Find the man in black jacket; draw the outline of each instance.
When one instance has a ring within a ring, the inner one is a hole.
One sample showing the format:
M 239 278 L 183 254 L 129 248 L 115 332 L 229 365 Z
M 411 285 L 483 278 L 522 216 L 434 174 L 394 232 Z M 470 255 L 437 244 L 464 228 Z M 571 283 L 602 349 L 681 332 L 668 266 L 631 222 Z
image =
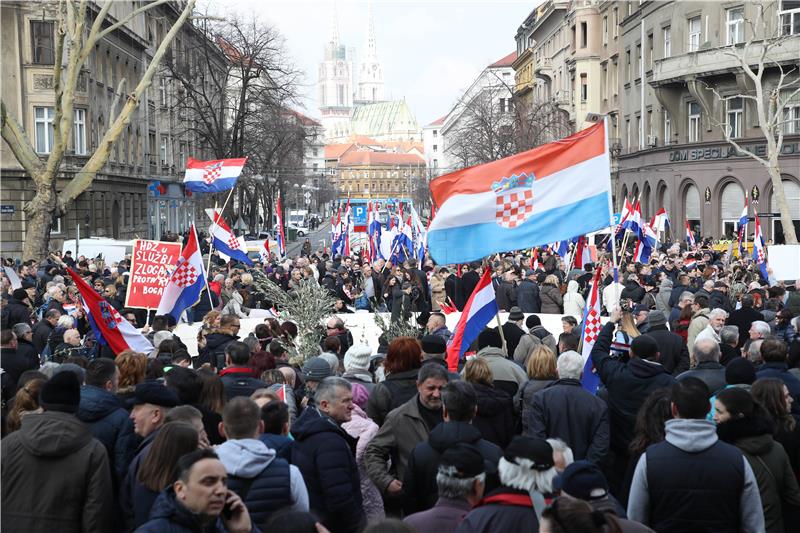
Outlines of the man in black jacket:
M 1 327 L 8 330 L 16 324 L 21 323 L 31 324 L 31 318 L 32 314 L 27 293 L 23 288 L 13 290 L 12 297 L 3 310 L 2 315 L 2 322 Z
M 224 386 L 226 397 L 229 400 L 238 396 L 249 396 L 258 389 L 267 387 L 266 383 L 258 379 L 253 376 L 253 368 L 247 365 L 251 355 L 250 348 L 244 342 L 234 341 L 227 346 L 225 353 L 225 360 L 226 366 L 220 373 L 220 378 Z
M 55 309 L 51 309 L 45 313 L 43 319 L 38 322 L 33 328 L 32 342 L 39 354 L 41 354 L 47 344 L 49 338 L 61 315 L 59 311 Z
M 27 369 L 36 370 L 39 368 L 40 359 L 39 354 L 32 342 L 32 330 L 30 325 L 26 323 L 18 323 L 13 326 L 12 330 L 16 337 L 17 341 L 17 355 L 26 363 Z
M 472 293 L 480 280 L 481 275 L 479 271 L 480 267 L 480 263 L 472 263 L 463 267 L 467 271 L 463 273 L 459 281 L 458 286 L 457 297 L 455 303 L 458 310 L 462 311 Z
M 715 394 L 719 389 L 724 388 L 726 384 L 725 375 L 725 368 L 719 362 L 721 351 L 718 343 L 711 339 L 706 338 L 696 341 L 693 350 L 693 356 L 696 362 L 695 368 L 685 371 L 676 377 L 676 381 L 681 381 L 689 377 L 694 377 L 699 379 L 705 383 L 710 393 Z
M 520 282 L 517 288 L 517 305 L 523 313 L 540 313 L 541 309 L 541 304 L 539 292 L 539 287 L 536 281 L 536 270 L 530 269 L 526 272 L 526 276 Z
M 474 445 L 484 459 L 485 467 L 490 483 L 496 475 L 498 462 L 503 451 L 496 445 L 482 438 L 480 433 L 471 423 L 477 411 L 477 398 L 474 388 L 470 383 L 462 381 L 454 381 L 447 384 L 442 390 L 443 412 L 443 421 L 430 432 L 428 441 L 419 443 L 410 454 L 403 479 L 403 490 L 406 495 L 405 510 L 407 514 L 423 511 L 433 507 L 438 498 L 436 475 L 440 456 L 448 449 L 459 443 L 464 443 Z
M 661 355 L 659 361 L 664 368 L 670 373 L 675 376 L 689 369 L 690 363 L 688 350 L 686 344 L 680 336 L 668 330 L 666 323 L 666 317 L 662 311 L 655 310 L 649 312 L 647 318 L 647 323 L 649 327 L 646 334 L 656 340 Z
M 731 311 L 725 324 L 736 326 L 739 331 L 739 338 L 738 347 L 741 348 L 750 337 L 749 333 L 752 323 L 756 321 L 764 321 L 764 317 L 762 313 L 753 308 L 754 302 L 754 297 L 750 294 L 744 294 L 741 298 L 741 308 L 736 310 Z

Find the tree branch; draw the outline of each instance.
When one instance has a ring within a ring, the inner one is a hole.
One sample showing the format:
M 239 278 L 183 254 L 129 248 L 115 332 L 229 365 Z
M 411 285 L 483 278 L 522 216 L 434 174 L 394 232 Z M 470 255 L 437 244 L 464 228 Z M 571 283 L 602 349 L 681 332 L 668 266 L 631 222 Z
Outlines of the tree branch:
M 31 177 L 36 185 L 40 185 L 41 175 L 43 169 L 43 165 L 30 140 L 14 117 L 10 116 L 4 101 L 0 99 L 0 125 L 2 132 L 2 136 L 16 158 L 23 168 Z

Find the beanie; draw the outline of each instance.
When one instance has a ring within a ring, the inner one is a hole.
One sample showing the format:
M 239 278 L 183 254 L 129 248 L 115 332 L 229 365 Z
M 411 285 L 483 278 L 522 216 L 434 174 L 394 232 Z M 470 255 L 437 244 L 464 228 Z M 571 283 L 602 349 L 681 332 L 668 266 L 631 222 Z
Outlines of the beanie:
M 46 411 L 59 411 L 73 414 L 77 412 L 80 401 L 80 384 L 77 376 L 73 372 L 65 371 L 56 374 L 44 384 L 40 392 L 39 398 L 39 402 L 42 408 Z
M 725 379 L 727 384 L 732 385 L 746 384 L 751 385 L 756 379 L 756 373 L 754 365 L 748 359 L 741 357 L 736 357 L 729 362 L 725 369 Z
M 358 370 L 367 370 L 369 366 L 369 359 L 372 352 L 369 346 L 356 344 L 350 347 L 347 351 L 344 357 L 344 367 L 345 371 Z

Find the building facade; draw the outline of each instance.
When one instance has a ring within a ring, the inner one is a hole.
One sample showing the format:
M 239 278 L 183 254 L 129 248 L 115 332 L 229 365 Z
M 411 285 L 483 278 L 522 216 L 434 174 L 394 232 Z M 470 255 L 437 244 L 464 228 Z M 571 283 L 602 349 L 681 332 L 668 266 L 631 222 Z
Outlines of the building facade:
M 170 106 L 176 88 L 170 84 L 167 75 L 158 74 L 112 150 L 108 163 L 95 178 L 90 189 L 83 193 L 51 227 L 51 249 L 60 249 L 63 240 L 89 236 L 120 238 L 158 238 L 167 231 L 178 232 L 187 229 L 204 206 L 185 192 L 181 183 L 186 158 L 191 155 L 200 159 L 206 152 L 192 135 L 177 126 L 179 121 L 193 118 L 179 115 Z M 180 11 L 180 3 L 168 3 L 142 13 L 100 41 L 84 66 L 77 85 L 73 130 L 58 179 L 57 190 L 63 188 L 96 149 L 115 113 L 124 105 L 124 97 L 142 76 L 156 49 Z M 53 73 L 56 13 L 39 4 L 24 2 L 3 2 L 0 11 L 3 27 L 2 97 L 10 114 L 17 119 L 43 159 L 49 154 L 53 141 L 54 98 Z M 2 254 L 20 257 L 25 236 L 26 218 L 23 206 L 34 197 L 34 187 L 6 144 L 2 143 L 0 162 L 3 177 L 1 226 Z M 176 59 L 190 40 L 201 38 L 191 25 L 186 24 L 173 44 L 172 53 Z M 138 2 L 114 2 L 109 13 L 110 19 L 121 20 L 138 7 Z M 121 94 L 117 94 L 123 77 L 128 81 Z M 97 13 L 99 6 L 90 1 L 87 8 Z
M 424 156 L 429 173 L 432 177 L 436 177 L 442 173 L 440 168 L 443 167 L 444 157 L 442 146 L 443 139 L 440 134 L 441 128 L 447 116 L 444 116 L 437 119 L 423 128 L 423 134 Z

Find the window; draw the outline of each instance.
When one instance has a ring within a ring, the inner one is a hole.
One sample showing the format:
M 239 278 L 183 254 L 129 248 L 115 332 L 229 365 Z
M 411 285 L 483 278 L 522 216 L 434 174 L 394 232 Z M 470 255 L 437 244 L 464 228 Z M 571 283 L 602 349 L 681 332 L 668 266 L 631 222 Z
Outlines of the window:
M 689 34 L 688 51 L 693 52 L 699 50 L 700 45 L 701 33 L 701 17 L 700 16 L 689 19 L 688 24 L 688 36 Z
M 617 38 L 618 34 L 618 9 L 616 6 L 612 11 L 612 19 L 611 26 L 612 34 L 614 38 Z
M 665 109 L 664 113 L 663 124 L 664 127 L 663 132 L 663 141 L 665 146 L 668 146 L 671 142 L 672 137 L 671 124 L 671 119 L 667 111 Z
M 187 142 L 183 141 L 179 143 L 179 164 L 183 166 L 185 166 L 187 154 Z
M 740 138 L 742 135 L 743 99 L 739 97 L 727 99 L 727 109 L 726 124 L 731 138 Z
M 800 0 L 783 0 L 781 4 L 781 8 L 780 12 L 782 33 L 784 35 L 795 35 L 800 34 Z
M 434 168 L 438 168 L 438 159 L 433 159 L 433 166 Z
M 700 141 L 700 123 L 701 113 L 699 104 L 695 102 L 690 102 L 688 105 L 688 142 L 695 142 Z
M 577 46 L 576 31 L 576 27 L 572 25 L 571 29 L 571 33 L 572 45 L 573 50 L 578 47 Z
M 653 70 L 653 51 L 654 39 L 653 34 L 648 34 L 647 39 L 647 49 L 646 66 L 647 70 Z
M 508 109 L 507 108 L 507 99 L 505 98 L 500 98 L 499 101 L 499 108 L 501 113 L 505 113 Z
M 434 144 L 433 147 L 433 151 L 436 152 L 438 151 L 438 145 Z
M 435 140 L 438 136 L 438 130 L 433 130 L 433 137 Z
M 74 120 L 73 135 L 74 153 L 77 155 L 86 155 L 86 110 L 84 109 L 74 108 Z
M 631 138 L 630 140 L 631 133 L 630 120 L 626 118 L 625 124 L 626 142 L 626 146 L 629 150 L 631 146 Z
M 636 50 L 636 55 L 634 59 L 635 63 L 634 74 L 634 78 L 640 78 L 641 69 L 643 65 L 642 50 L 642 45 L 637 43 Z
M 607 45 L 608 41 L 608 16 L 604 16 L 603 18 L 602 27 L 602 43 L 604 46 Z
M 581 91 L 581 101 L 586 102 L 588 98 L 588 91 L 587 76 L 584 72 L 580 75 Z
M 785 106 L 783 111 L 784 133 L 789 134 L 796 134 L 800 133 L 800 104 L 795 104 L 797 105 Z
M 169 141 L 167 135 L 161 135 L 160 155 L 161 165 L 168 165 L 169 147 Z
M 587 23 L 585 22 L 581 22 L 580 26 L 581 30 L 581 48 L 586 48 L 587 46 L 588 38 Z
M 671 57 L 671 28 L 672 27 L 668 26 L 663 29 L 663 37 L 664 49 L 663 58 L 667 58 Z
M 601 77 L 601 98 L 606 101 L 608 97 L 608 64 L 604 63 L 602 66 Z
M 727 45 L 731 45 L 743 42 L 744 40 L 744 7 L 739 7 L 726 10 Z
M 160 103 L 161 106 L 167 106 L 167 86 L 168 82 L 166 78 L 162 76 L 160 79 L 159 87 Z
M 54 109 L 51 107 L 34 107 L 35 121 L 35 141 L 37 153 L 50 153 L 54 143 L 54 133 L 53 129 Z
M 625 78 L 626 82 L 630 82 L 631 76 L 631 52 L 632 51 L 628 50 L 626 51 L 626 55 Z
M 636 132 L 638 139 L 638 143 L 639 149 L 644 149 L 644 139 L 642 133 L 642 119 L 639 115 L 636 118 Z
M 39 21 L 31 21 L 30 25 L 32 42 L 32 57 L 33 63 L 37 64 L 50 65 L 54 64 L 54 27 L 53 22 Z

